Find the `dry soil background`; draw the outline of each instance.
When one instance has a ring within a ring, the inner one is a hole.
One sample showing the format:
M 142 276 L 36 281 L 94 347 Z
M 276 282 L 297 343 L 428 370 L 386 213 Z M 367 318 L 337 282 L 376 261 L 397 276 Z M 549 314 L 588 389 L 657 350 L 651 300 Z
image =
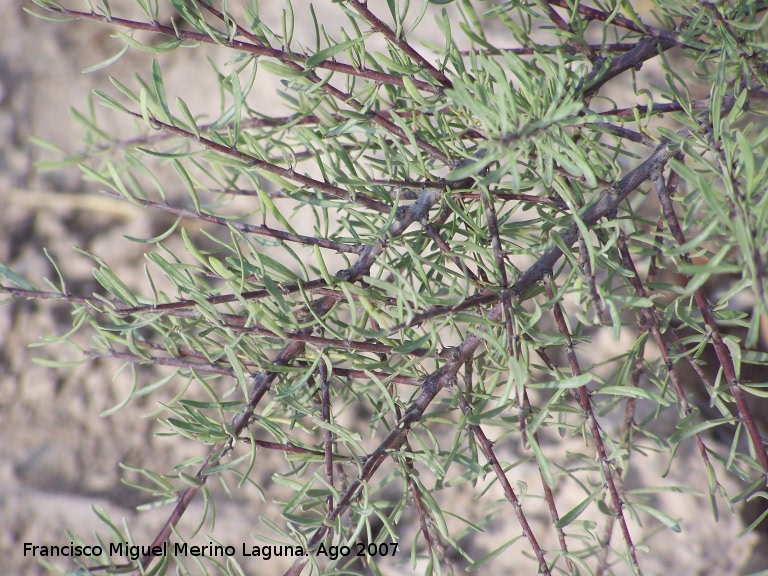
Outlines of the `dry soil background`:
M 137 541 L 149 542 L 168 509 L 138 515 L 134 510 L 142 498 L 120 483 L 119 462 L 162 470 L 165 463 L 200 454 L 183 441 L 156 438 L 157 427 L 144 415 L 153 409 L 156 398 L 133 404 L 108 419 L 98 415 L 119 401 L 127 383 L 120 378 L 113 382 L 116 363 L 102 362 L 57 371 L 32 363 L 35 356 L 76 359 L 65 346 L 39 350 L 27 348 L 41 337 L 65 332 L 70 318 L 67 308 L 53 303 L 15 301 L 0 308 L 0 576 L 47 574 L 35 560 L 22 557 L 23 543 L 52 544 L 68 542 L 67 527 L 85 536 L 100 525 L 90 507 L 103 506 L 117 519 L 128 518 Z M 107 74 L 125 78 L 133 66 L 145 74 L 152 57 L 132 50 L 114 69 L 83 76 L 81 70 L 115 53 L 121 46 L 108 27 L 81 22 L 59 24 L 38 20 L 22 12 L 23 0 L 0 0 L 0 260 L 39 285 L 54 272 L 42 251 L 47 247 L 65 269 L 71 293 L 91 294 L 96 288 L 89 261 L 71 249 L 79 245 L 108 259 L 124 275 L 134 274 L 142 259 L 140 247 L 124 240 L 122 235 L 149 236 L 163 224 L 162 218 L 89 193 L 75 168 L 41 175 L 32 164 L 44 154 L 30 143 L 29 136 L 38 135 L 72 151 L 80 148 L 80 130 L 67 112 L 70 107 L 83 108 L 88 90 L 108 87 Z M 681 535 L 662 531 L 648 542 L 653 552 L 639 555 L 648 574 L 737 575 L 765 568 L 754 549 L 758 542 L 755 536 L 736 537 L 742 527 L 739 517 L 722 512 L 716 524 L 705 500 L 681 493 L 664 497 L 657 505 L 675 518 L 684 518 Z M 181 89 L 188 104 L 199 111 L 209 105 L 211 87 L 200 82 L 200 52 L 180 51 L 161 57 L 166 85 Z M 240 542 L 259 530 L 257 517 L 275 511 L 248 490 L 237 492 L 234 500 L 223 500 L 218 513 L 218 534 L 236 535 Z M 480 555 L 520 530 L 514 523 L 497 522 L 492 532 L 471 546 Z M 706 480 L 687 478 L 690 455 L 683 453 L 667 483 L 682 483 L 706 492 Z M 487 574 L 532 574 L 532 564 L 507 552 L 509 565 L 494 564 Z M 650 458 L 632 482 L 657 484 L 666 460 Z M 277 561 L 250 566 L 253 574 L 280 574 L 285 565 Z M 403 556 L 391 573 L 418 573 Z M 111 114 L 110 126 L 130 132 L 130 123 Z M 563 508 L 581 498 L 578 494 L 559 494 Z M 524 477 L 531 485 L 536 483 L 534 470 L 520 470 Z M 269 10 L 280 11 L 281 1 L 263 3 Z M 656 524 L 632 530 L 652 532 Z M 271 87 L 262 87 L 264 99 L 270 97 Z M 467 494 L 466 507 L 477 506 Z M 116 10 L 128 1 L 112 2 Z M 268 465 L 258 473 L 269 477 Z M 698 462 L 693 461 L 691 470 L 701 470 Z

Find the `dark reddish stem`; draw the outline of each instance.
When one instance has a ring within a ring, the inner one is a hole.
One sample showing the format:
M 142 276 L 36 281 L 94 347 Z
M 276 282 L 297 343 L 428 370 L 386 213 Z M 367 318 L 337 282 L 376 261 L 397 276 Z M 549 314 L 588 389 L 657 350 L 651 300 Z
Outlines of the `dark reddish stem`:
M 351 94 L 343 92 L 326 82 L 313 71 L 295 61 L 289 61 L 284 63 L 294 71 L 302 73 L 305 78 L 319 86 L 322 91 L 344 104 L 367 116 L 369 120 L 395 135 L 406 143 L 411 143 L 411 138 L 402 129 L 383 115 L 368 109 Z M 415 135 L 413 139 L 418 148 L 434 159 L 439 161 L 446 165 L 452 165 L 452 159 L 436 147 Z M 257 38 L 239 25 L 235 24 L 237 31 L 253 41 L 258 42 Z M 220 19 L 224 20 L 224 15 L 208 4 L 201 2 L 204 7 Z
M 675 368 L 672 360 L 669 355 L 669 348 L 662 333 L 657 317 L 651 308 L 640 308 L 641 312 L 645 321 L 645 324 L 649 329 L 661 356 L 667 373 L 673 385 L 683 417 L 688 417 L 692 412 L 684 388 Z M 619 235 L 617 242 L 622 264 L 631 274 L 628 278 L 637 295 L 642 298 L 647 298 L 648 295 L 637 272 L 632 258 L 623 236 Z M 706 467 L 711 469 L 706 447 L 699 433 L 694 434 L 697 446 Z
M 694 292 L 694 298 L 701 314 L 709 330 L 713 347 L 736 403 L 741 421 L 744 425 L 752 442 L 754 451 L 762 467 L 764 475 L 768 481 L 768 453 L 761 434 L 742 391 L 730 352 L 721 335 L 719 328 L 712 312 L 712 308 L 702 288 L 697 288 Z M 668 227 L 679 246 L 685 245 L 686 239 L 678 220 L 671 199 L 671 190 L 676 187 L 678 177 L 676 172 L 672 172 L 669 187 L 665 181 L 659 165 L 651 175 L 662 207 L 662 211 Z M 691 264 L 688 254 L 683 254 L 682 258 L 686 263 Z M 690 282 L 690 277 L 685 280 Z
M 659 114 L 683 111 L 687 108 L 676 101 L 671 103 L 658 103 L 651 106 L 639 105 L 629 108 L 620 109 L 595 113 L 602 116 L 614 116 L 620 118 L 634 117 L 636 113 L 640 115 L 646 115 L 649 110 L 654 114 Z M 694 100 L 688 103 L 687 107 L 692 110 L 707 110 L 709 107 L 709 100 Z
M 597 57 L 588 44 L 581 38 L 577 38 L 573 29 L 569 23 L 548 3 L 543 3 L 548 17 L 557 28 L 566 33 L 568 39 L 568 43 L 577 51 L 583 54 L 589 61 L 594 62 Z
M 482 53 L 489 56 L 496 56 L 505 53 L 513 53 L 519 55 L 531 55 L 543 53 L 561 53 L 572 54 L 583 51 L 576 46 L 564 44 L 566 45 L 553 45 L 549 46 L 543 45 L 515 47 L 492 49 L 485 49 L 463 50 L 459 52 L 463 55 L 468 55 L 471 53 Z M 611 43 L 606 45 L 594 44 L 587 44 L 586 47 L 592 52 L 603 52 L 607 53 L 618 52 L 625 52 L 635 47 L 637 43 Z
M 645 36 L 672 43 L 679 46 L 689 47 L 681 41 L 673 34 L 666 30 L 653 27 L 643 23 L 639 25 L 627 18 L 617 14 L 607 12 L 581 4 L 577 4 L 576 9 L 580 15 L 589 20 L 593 20 L 605 22 L 610 19 L 610 23 L 616 26 L 624 28 Z M 549 4 L 569 10 L 571 10 L 571 3 L 567 0 L 548 0 Z
M 328 369 L 325 362 L 325 358 L 321 357 L 318 367 L 320 379 L 321 397 L 321 416 L 324 422 L 331 425 L 331 405 Z M 330 428 L 323 429 L 324 445 L 324 464 L 326 480 L 330 486 L 334 486 L 334 476 L 333 472 L 334 456 L 333 450 L 334 446 L 334 439 Z M 329 494 L 326 502 L 328 514 L 333 510 L 333 495 Z
M 411 58 L 415 63 L 421 67 L 444 87 L 449 88 L 453 87 L 451 82 L 444 73 L 437 69 L 415 50 L 411 47 L 409 43 L 396 35 L 394 31 L 390 28 L 368 9 L 367 3 L 356 0 L 346 0 L 346 3 L 362 16 L 365 20 L 369 22 L 373 29 L 385 36 L 392 44 L 396 46 Z
M 274 58 L 285 63 L 295 63 L 302 64 L 306 62 L 305 57 L 285 51 L 265 46 L 260 42 L 250 43 L 239 40 L 225 38 L 223 34 L 216 41 L 210 35 L 195 31 L 183 30 L 153 22 L 142 22 L 116 17 L 110 17 L 92 12 L 85 12 L 49 5 L 46 9 L 72 18 L 96 21 L 134 30 L 146 31 L 173 37 L 179 40 L 191 40 L 197 42 L 217 45 L 224 45 L 230 48 L 258 56 L 264 56 Z M 360 68 L 330 60 L 324 60 L 315 64 L 314 67 L 341 73 L 347 75 L 365 78 L 381 84 L 404 85 L 403 77 L 366 68 Z M 433 93 L 438 92 L 436 88 L 427 82 L 413 78 L 413 85 L 420 90 Z
M 507 499 L 513 508 L 524 535 L 528 541 L 539 563 L 539 574 L 550 575 L 551 571 L 545 559 L 544 554 L 532 530 L 520 503 L 493 449 L 493 445 L 480 426 L 473 424 L 466 425 L 476 439 L 493 470 Z M 466 415 L 470 415 L 473 411 L 462 396 L 458 404 Z
M 298 183 L 321 192 L 325 197 L 339 199 L 358 204 L 378 212 L 386 213 L 392 210 L 390 206 L 361 193 L 354 194 L 331 184 L 310 178 L 293 170 L 280 167 L 245 153 L 236 148 L 223 145 L 179 127 L 161 121 L 155 118 L 149 118 L 150 122 L 154 127 L 198 143 L 207 149 L 217 153 L 240 161 L 251 167 L 255 167 Z M 137 118 L 143 119 L 142 114 L 130 111 L 126 113 Z
M 622 531 L 635 571 L 639 573 L 639 566 L 634 545 L 623 512 L 623 502 L 616 485 L 602 438 L 600 427 L 593 410 L 590 398 L 590 394 L 585 385 L 577 387 L 578 400 L 584 413 L 586 423 L 589 428 L 602 472 L 603 479 L 610 495 L 614 511 Z M 569 328 L 559 302 L 554 302 L 553 311 L 559 331 L 566 339 L 566 354 L 574 377 L 582 374 L 574 349 Z M 548 297 L 554 300 L 554 293 L 548 277 L 544 282 Z
M 226 442 L 217 444 L 210 452 L 208 457 L 195 476 L 199 483 L 195 486 L 191 486 L 182 491 L 174 509 L 154 539 L 151 546 L 160 546 L 167 540 L 200 489 L 204 486 L 207 479 L 207 471 L 218 464 L 222 458 L 232 450 L 234 445 L 233 439 Z M 244 410 L 236 419 L 232 427 L 233 437 L 239 437 L 249 425 L 254 414 L 255 409 L 271 386 L 272 382 L 277 376 L 278 372 L 264 371 L 254 377 L 251 392 Z M 289 343 L 277 357 L 273 364 L 279 366 L 288 364 L 304 351 L 304 342 L 293 341 Z M 335 301 L 327 297 L 318 304 L 318 311 L 329 310 Z M 149 555 L 141 558 L 140 563 L 142 569 L 146 569 L 156 557 Z

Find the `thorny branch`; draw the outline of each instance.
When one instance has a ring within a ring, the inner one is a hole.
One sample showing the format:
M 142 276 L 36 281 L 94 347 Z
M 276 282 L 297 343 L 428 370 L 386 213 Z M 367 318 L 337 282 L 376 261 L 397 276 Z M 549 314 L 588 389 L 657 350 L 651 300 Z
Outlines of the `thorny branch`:
M 616 485 L 614 475 L 602 437 L 600 427 L 593 409 L 589 392 L 585 384 L 577 387 L 578 401 L 584 413 L 585 423 L 589 427 L 592 439 L 597 455 L 597 459 L 601 467 L 603 479 L 610 495 L 615 516 L 619 523 L 635 572 L 639 571 L 639 567 L 635 548 L 623 512 L 623 502 Z M 566 353 L 571 369 L 572 376 L 580 376 L 582 372 L 573 345 L 572 340 L 561 305 L 556 301 L 553 306 L 553 311 L 558 328 L 566 339 Z M 545 277 L 544 281 L 547 294 L 550 300 L 554 299 L 554 293 L 549 279 Z
M 615 213 L 621 202 L 643 183 L 651 178 L 652 172 L 667 163 L 677 152 L 671 149 L 672 142 L 665 137 L 657 147 L 653 154 L 640 165 L 621 178 L 613 187 L 606 191 L 595 201 L 581 211 L 577 219 L 590 228 L 603 218 Z M 487 290 L 472 296 L 457 304 L 437 306 L 415 315 L 409 320 L 391 327 L 392 332 L 417 325 L 428 320 L 444 315 L 467 310 L 500 301 L 502 295 L 499 291 Z M 518 277 L 517 281 L 510 289 L 514 298 L 520 298 L 551 269 L 563 254 L 562 250 L 557 246 L 552 246 L 530 267 Z M 561 234 L 561 240 L 567 246 L 573 245 L 579 237 L 578 226 L 574 225 Z M 722 101 L 722 114 L 728 113 L 736 103 L 735 91 L 729 91 Z M 676 133 L 683 138 L 691 138 L 694 129 L 687 126 Z
M 378 212 L 386 213 L 390 212 L 390 206 L 362 193 L 353 194 L 337 186 L 317 180 L 299 173 L 292 169 L 287 169 L 265 161 L 240 151 L 234 146 L 229 147 L 193 133 L 180 127 L 165 123 L 151 116 L 149 120 L 154 127 L 189 140 L 196 141 L 204 147 L 216 153 L 236 159 L 248 165 L 299 183 L 306 187 L 315 189 L 326 198 L 339 199 L 358 204 Z M 126 113 L 136 118 L 143 118 L 142 114 L 130 111 Z M 341 250 L 350 251 L 346 248 Z
M 764 442 L 740 385 L 731 354 L 723 339 L 709 303 L 703 289 L 699 287 L 694 290 L 694 298 L 701 314 L 710 332 L 710 337 L 716 354 L 736 403 L 740 420 L 745 426 L 766 479 L 768 481 L 768 448 Z M 678 220 L 671 199 L 670 188 L 664 179 L 659 165 L 655 165 L 650 175 L 662 206 L 662 211 L 668 227 L 673 236 L 680 246 L 685 245 L 686 239 Z M 678 177 L 674 171 L 670 179 L 674 188 Z M 690 265 L 690 258 L 687 253 L 681 256 Z
M 73 18 L 97 21 L 130 29 L 150 32 L 173 37 L 181 42 L 187 40 L 209 44 L 219 44 L 257 56 L 264 56 L 271 57 L 286 63 L 304 63 L 308 59 L 300 55 L 265 46 L 255 36 L 256 44 L 227 38 L 226 34 L 220 33 L 220 37 L 214 39 L 211 35 L 195 31 L 185 30 L 163 25 L 157 22 L 140 22 L 117 17 L 110 17 L 92 12 L 85 12 L 74 10 L 59 6 L 48 5 L 46 9 Z M 365 68 L 360 68 L 330 60 L 324 60 L 316 63 L 314 67 L 341 73 L 352 76 L 358 76 L 382 83 L 403 86 L 403 76 L 391 74 Z M 436 88 L 427 82 L 413 78 L 412 81 L 418 89 L 429 92 L 438 92 Z

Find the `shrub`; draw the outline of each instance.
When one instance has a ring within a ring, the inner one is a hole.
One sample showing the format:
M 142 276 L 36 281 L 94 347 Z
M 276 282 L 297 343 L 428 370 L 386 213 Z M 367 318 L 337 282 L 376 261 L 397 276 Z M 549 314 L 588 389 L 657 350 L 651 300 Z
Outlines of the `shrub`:
M 766 397 L 765 383 L 750 381 L 768 361 L 761 329 L 766 313 L 766 137 L 765 2 L 689 3 L 656 0 L 652 14 L 615 0 L 592 7 L 572 1 L 369 3 L 350 0 L 297 10 L 287 1 L 279 23 L 262 16 L 258 3 L 135 0 L 132 13 L 116 13 L 106 0 L 90 0 L 83 11 L 48 0 L 33 0 L 43 17 L 84 19 L 119 32 L 125 47 L 98 70 L 134 48 L 158 54 L 145 75 L 94 91 L 111 114 L 135 117 L 140 135 L 122 140 L 90 116 L 86 152 L 70 158 L 104 193 L 174 217 L 173 225 L 149 240 L 147 282 L 120 277 L 96 254 L 94 274 L 103 292 L 73 296 L 60 278 L 48 292 L 3 266 L 7 295 L 70 302 L 74 328 L 67 336 L 86 355 L 143 367 L 126 402 L 154 395 L 181 379 L 184 390 L 164 397 L 157 417 L 163 431 L 206 446 L 208 455 L 156 470 L 127 470 L 126 479 L 170 510 L 152 545 L 193 537 L 174 528 L 197 496 L 205 499 L 208 541 L 229 546 L 235 536 L 214 534 L 212 479 L 220 479 L 234 495 L 249 483 L 281 508 L 280 516 L 251 520 L 268 528 L 265 543 L 303 548 L 287 573 L 377 572 L 393 561 L 426 573 L 481 568 L 498 571 L 511 562 L 544 574 L 639 573 L 643 565 L 641 523 L 658 522 L 664 530 L 680 531 L 679 519 L 653 504 L 660 490 L 690 490 L 694 485 L 629 487 L 625 481 L 650 453 L 665 453 L 674 469 L 679 447 L 694 442 L 715 518 L 719 504 L 764 499 L 768 457 L 754 400 Z M 183 99 L 196 83 L 170 87 L 162 76 L 167 52 L 209 45 L 232 54 L 227 65 L 210 67 L 220 89 L 220 115 L 207 120 Z M 77 560 L 84 570 L 112 573 L 201 569 L 242 574 L 236 556 L 205 550 L 213 558 L 199 564 L 190 552 L 116 560 L 106 552 Z M 491 549 L 476 545 L 471 537 L 507 514 L 521 527 Z M 145 544 L 101 511 L 106 527 L 98 542 Z M 279 77 L 284 117 L 262 102 L 265 77 Z M 476 511 L 453 505 L 463 492 L 476 497 Z M 741 484 L 737 494 L 728 493 L 722 479 L 733 474 Z M 536 468 L 538 483 L 522 482 L 517 473 Z M 559 501 L 566 486 L 579 495 L 565 507 Z M 332 559 L 330 547 L 346 545 L 352 554 Z M 297 35 L 297 21 L 311 22 L 312 36 Z M 320 9 L 338 20 L 335 26 L 321 25 Z

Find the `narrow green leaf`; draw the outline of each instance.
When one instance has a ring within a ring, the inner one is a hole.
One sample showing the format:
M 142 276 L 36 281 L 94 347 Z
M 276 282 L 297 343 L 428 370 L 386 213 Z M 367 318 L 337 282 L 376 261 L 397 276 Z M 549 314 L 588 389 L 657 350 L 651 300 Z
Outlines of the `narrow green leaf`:
M 119 112 L 127 112 L 127 108 L 115 99 L 104 92 L 97 89 L 93 91 L 100 99 L 102 104 Z
M 675 532 L 682 532 L 679 523 L 666 514 L 655 508 L 645 505 L 637 503 L 631 503 L 631 507 L 645 512 L 658 520 L 663 524 Z
M 296 71 L 283 65 L 277 64 L 267 60 L 260 61 L 260 67 L 265 70 L 279 77 L 290 78 L 296 78 L 301 77 L 306 73 L 302 71 Z
M 639 399 L 648 400 L 652 402 L 656 405 L 669 406 L 669 402 L 659 395 L 649 390 L 632 386 L 604 386 L 595 391 L 599 394 L 606 394 L 616 396 L 621 396 Z
M 594 492 L 560 518 L 555 525 L 558 530 L 566 527 L 579 517 L 588 507 L 591 503 L 602 491 L 602 489 Z
M 398 353 L 407 354 L 417 349 L 422 347 L 425 343 L 429 342 L 434 336 L 428 332 L 420 337 L 400 345 L 394 347 L 393 351 Z
M 332 58 L 337 54 L 344 51 L 353 46 L 365 41 L 365 39 L 373 32 L 368 32 L 357 38 L 346 41 L 329 47 L 318 52 L 306 60 L 305 65 L 308 68 L 312 68 L 321 62 Z
M 95 65 L 86 68 L 81 72 L 84 74 L 90 73 L 107 67 L 118 61 L 128 50 L 130 46 L 127 43 L 118 53 Z
M 144 44 L 121 32 L 117 32 L 117 35 L 128 45 L 143 51 L 157 54 L 171 51 L 177 48 L 182 42 L 182 40 L 173 40 L 156 44 Z
M 544 479 L 549 487 L 554 487 L 554 479 L 549 462 L 544 455 L 538 442 L 531 436 L 529 436 L 528 441 L 529 441 L 529 445 L 534 454 L 540 471 Z
M 232 146 L 236 146 L 239 138 L 242 112 L 243 96 L 238 74 L 234 70 L 230 75 L 230 83 L 232 88 L 233 102 L 233 110 L 234 130 Z
M 165 116 L 164 121 L 172 125 L 174 124 L 167 102 L 161 70 L 157 59 L 153 59 L 152 68 L 152 79 L 156 97 Z
M 135 296 L 125 283 L 114 274 L 109 268 L 102 267 L 93 271 L 94 277 L 105 289 L 125 303 L 136 307 L 139 303 Z
M 536 384 L 531 384 L 530 387 L 535 388 L 547 388 L 568 389 L 577 388 L 588 384 L 592 380 L 592 376 L 589 374 L 580 374 L 582 375 L 555 381 Z
M 668 438 L 671 443 L 676 443 L 709 429 L 725 424 L 734 422 L 734 418 L 721 418 L 702 422 L 679 429 Z
M 257 186 L 257 192 L 260 200 L 265 211 L 270 214 L 288 231 L 293 234 L 298 234 L 279 210 L 269 195 L 264 190 L 262 186 Z
M 519 540 L 523 536 L 517 536 L 506 542 L 497 548 L 473 562 L 467 566 L 466 571 L 469 572 L 473 572 L 481 568 L 492 560 L 501 555 L 506 549 Z M 433 2 L 434 3 L 448 3 L 446 2 Z
M 193 132 L 198 139 L 200 138 L 200 133 L 199 128 L 195 119 L 185 102 L 181 98 L 177 97 L 175 101 L 177 108 L 181 113 L 185 120 L 188 128 Z
M 27 281 L 22 277 L 6 266 L 0 263 L 0 275 L 8 279 L 14 284 L 20 288 L 33 291 L 36 290 L 35 286 Z

